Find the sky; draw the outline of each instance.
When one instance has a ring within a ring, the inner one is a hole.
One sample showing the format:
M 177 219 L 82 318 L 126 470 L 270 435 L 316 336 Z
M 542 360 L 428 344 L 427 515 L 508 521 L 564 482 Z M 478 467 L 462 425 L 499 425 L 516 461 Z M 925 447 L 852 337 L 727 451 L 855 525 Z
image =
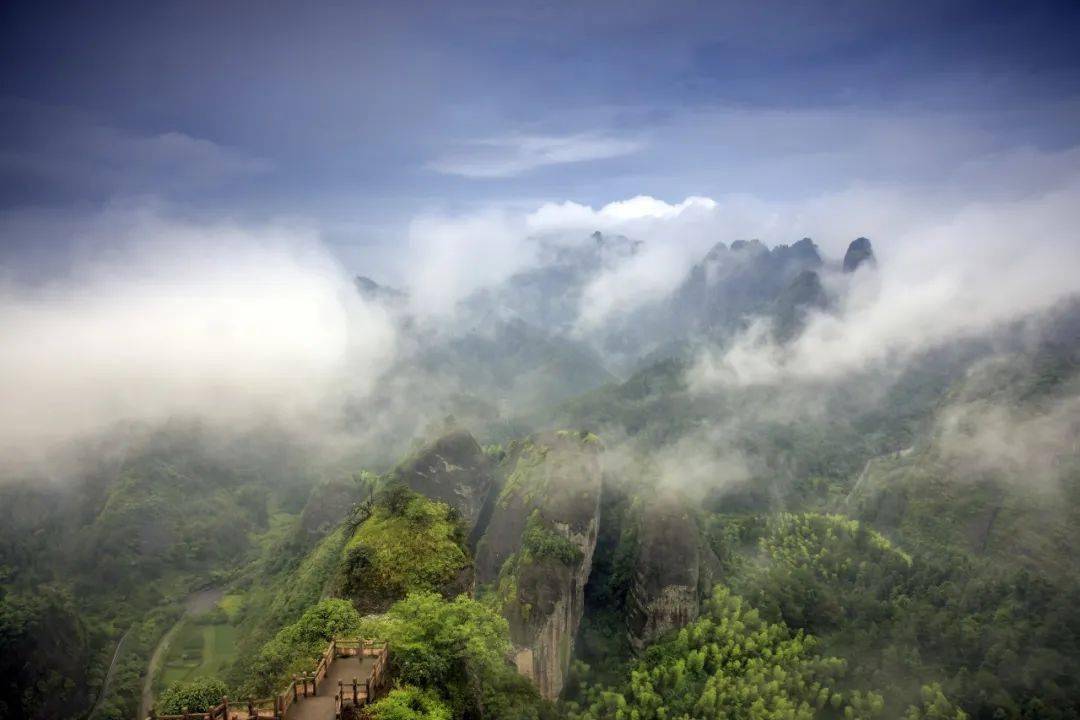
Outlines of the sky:
M 849 192 L 891 193 L 938 203 L 1018 199 L 1048 190 L 1078 168 L 1073 148 L 1080 144 L 1080 7 L 1074 2 L 958 2 L 622 2 L 556 3 L 4 2 L 0 12 L 0 266 L 6 275 L 51 274 L 64 265 L 82 218 L 120 207 L 152 207 L 185 221 L 302 224 L 316 232 L 349 269 L 402 283 L 416 232 L 438 219 L 535 212 L 546 204 L 574 203 L 595 209 L 642 195 L 675 205 L 690 197 L 794 205 Z

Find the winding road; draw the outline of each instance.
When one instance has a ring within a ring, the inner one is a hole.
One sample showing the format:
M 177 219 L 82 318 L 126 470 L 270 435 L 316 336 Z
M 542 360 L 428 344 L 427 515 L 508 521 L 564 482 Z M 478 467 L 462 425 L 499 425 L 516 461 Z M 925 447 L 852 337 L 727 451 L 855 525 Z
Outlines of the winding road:
M 207 612 L 213 609 L 224 595 L 224 588 L 212 588 L 194 592 L 184 600 L 184 612 L 169 630 L 159 641 L 149 661 L 144 679 L 138 718 L 140 720 L 147 717 L 154 702 L 153 681 L 173 640 L 187 618 Z

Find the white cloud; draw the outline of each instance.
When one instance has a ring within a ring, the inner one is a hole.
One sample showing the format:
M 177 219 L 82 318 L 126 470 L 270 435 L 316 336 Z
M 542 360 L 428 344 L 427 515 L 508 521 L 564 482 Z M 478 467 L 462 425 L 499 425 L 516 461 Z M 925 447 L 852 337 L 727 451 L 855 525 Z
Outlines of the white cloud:
M 47 453 L 50 446 L 123 421 L 159 421 L 177 414 L 238 425 L 272 419 L 305 423 L 332 413 L 350 392 L 365 393 L 394 354 L 394 330 L 380 309 L 363 304 L 348 277 L 308 229 L 280 226 L 248 228 L 227 224 L 202 225 L 170 220 L 151 210 L 111 210 L 76 225 L 81 251 L 69 276 L 39 286 L 0 284 L 0 330 L 5 350 L 0 356 L 0 445 L 10 461 L 17 447 L 20 453 Z
M 537 247 L 528 240 L 526 227 L 521 216 L 508 211 L 496 209 L 454 216 L 431 214 L 415 218 L 409 227 L 407 248 L 405 253 L 410 295 L 414 311 L 424 315 L 449 315 L 455 311 L 457 302 L 479 288 L 495 284 L 535 262 Z
M 534 265 L 538 260 L 536 237 L 548 243 L 581 243 L 594 231 L 624 235 L 643 243 L 636 255 L 610 263 L 588 283 L 581 302 L 578 329 L 587 333 L 613 317 L 670 294 L 715 243 L 756 237 L 771 246 L 811 236 L 825 256 L 839 260 L 851 240 L 862 235 L 872 238 L 883 269 L 875 284 L 859 277 L 841 319 L 817 316 L 795 350 L 765 347 L 762 339 L 748 335 L 723 363 L 744 362 L 736 371 L 750 378 L 759 370 L 777 378 L 784 373 L 826 374 L 886 359 L 892 355 L 1044 305 L 1076 288 L 1072 270 L 1078 265 L 1080 180 L 1075 170 L 1064 171 L 1080 150 L 1074 148 L 1055 153 L 1023 149 L 982 158 L 977 167 L 962 172 L 1028 178 L 1007 198 L 993 188 L 973 197 L 933 189 L 862 185 L 794 200 L 767 200 L 753 195 L 689 196 L 678 202 L 640 195 L 598 206 L 569 201 L 490 209 L 459 215 L 425 215 L 410 225 L 407 267 L 422 310 L 448 312 L 470 292 Z M 746 363 L 770 357 L 770 361 L 753 371 Z
M 609 137 L 601 134 L 584 133 L 562 136 L 517 135 L 472 141 L 459 150 L 435 161 L 428 166 L 440 173 L 480 179 L 514 177 L 545 166 L 560 165 L 612 158 L 635 153 L 643 147 L 642 141 Z
M 759 322 L 722 352 L 704 355 L 696 367 L 695 379 L 701 388 L 724 384 L 775 384 L 793 380 L 830 381 L 867 368 L 899 361 L 948 340 L 987 331 L 997 325 L 1046 308 L 1080 289 L 1080 178 L 1049 193 L 1011 202 L 973 202 L 953 211 L 928 215 L 891 227 L 886 223 L 879 226 L 885 240 L 875 246 L 881 261 L 877 272 L 857 272 L 838 314 L 812 315 L 803 334 L 790 346 L 777 346 Z

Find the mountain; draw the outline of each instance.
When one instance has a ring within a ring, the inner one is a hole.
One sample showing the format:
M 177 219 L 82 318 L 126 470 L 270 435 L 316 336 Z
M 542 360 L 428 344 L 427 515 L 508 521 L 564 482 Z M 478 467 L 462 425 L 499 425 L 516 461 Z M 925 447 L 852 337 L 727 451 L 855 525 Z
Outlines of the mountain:
M 583 241 L 566 243 L 554 240 L 540 240 L 538 257 L 533 267 L 517 273 L 494 287 L 482 289 L 462 301 L 462 310 L 466 318 L 482 322 L 484 318 L 495 317 L 518 319 L 532 327 L 554 334 L 566 335 L 572 332 L 579 318 L 585 287 L 602 272 L 613 268 L 640 252 L 642 243 L 620 235 L 610 235 L 596 231 Z
M 471 310 L 441 323 L 412 315 L 406 295 L 358 278 L 358 292 L 389 307 L 401 331 L 402 355 L 371 395 L 351 404 L 341 438 L 313 448 L 279 427 L 230 432 L 193 422 L 124 428 L 71 456 L 74 475 L 64 481 L 26 478 L 0 485 L 0 647 L 9 679 L 0 693 L 5 717 L 125 719 L 171 684 L 212 676 L 224 681 L 231 697 L 267 697 L 312 668 L 334 635 L 376 636 L 391 643 L 389 694 L 365 710 L 372 717 L 508 718 L 743 717 L 768 710 L 783 718 L 1071 718 L 1080 713 L 1080 449 L 1080 304 L 1072 302 L 887 363 L 809 380 L 702 383 L 701 349 L 722 352 L 747 328 L 780 354 L 816 319 L 844 320 L 845 265 L 860 277 L 876 262 L 865 238 L 852 242 L 847 263 L 823 259 L 810 239 L 770 248 L 755 240 L 713 246 L 671 295 L 611 321 L 602 330 L 634 350 L 638 367 L 622 380 L 609 371 L 603 337 L 572 330 L 583 288 L 598 273 L 644 251 L 630 239 L 599 234 L 583 246 L 548 246 L 548 262 L 470 299 Z
M 870 240 L 864 237 L 860 237 L 850 243 L 843 259 L 842 267 L 844 273 L 852 273 L 865 264 L 869 266 L 876 266 L 876 258 L 874 254 Z

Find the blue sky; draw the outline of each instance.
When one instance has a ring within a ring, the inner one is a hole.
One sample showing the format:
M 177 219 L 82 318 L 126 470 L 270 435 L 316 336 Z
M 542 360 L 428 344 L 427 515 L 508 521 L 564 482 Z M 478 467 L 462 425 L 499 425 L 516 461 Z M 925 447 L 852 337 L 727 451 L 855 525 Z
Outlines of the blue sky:
M 1080 144 L 1080 5 L 1074 2 L 862 2 L 295 3 L 261 2 L 5 3 L 0 10 L 0 211 L 6 216 L 79 213 L 134 198 L 151 199 L 184 216 L 253 219 L 288 217 L 311 222 L 349 262 L 362 263 L 366 250 L 394 248 L 418 214 L 451 214 L 568 200 L 595 206 L 643 194 L 667 200 L 742 193 L 768 201 L 794 201 L 858 186 L 973 197 L 1014 197 L 1036 192 L 1063 164 L 1052 159 Z M 49 256 L 48 242 L 7 232 L 0 239 L 5 264 Z M 987 158 L 1008 172 L 985 172 Z M 1035 161 L 1007 162 L 1018 153 Z

